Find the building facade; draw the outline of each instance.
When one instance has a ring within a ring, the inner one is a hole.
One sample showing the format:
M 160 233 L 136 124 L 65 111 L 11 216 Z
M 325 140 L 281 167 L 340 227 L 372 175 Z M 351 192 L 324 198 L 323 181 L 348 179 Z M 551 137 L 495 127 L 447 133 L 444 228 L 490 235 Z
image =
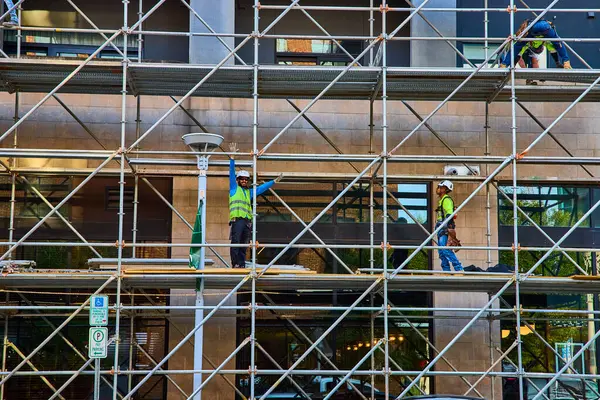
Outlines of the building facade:
M 570 104 L 551 100 L 553 85 L 548 84 L 548 94 L 513 111 L 510 102 L 448 101 L 417 131 L 419 120 L 437 109 L 438 101 L 375 101 L 339 98 L 317 101 L 303 117 L 289 125 L 311 98 L 258 98 L 260 113 L 254 113 L 254 99 L 219 95 L 191 97 L 154 128 L 156 122 L 182 97 L 127 95 L 124 109 L 121 95 L 58 93 L 23 122 L 2 148 L 94 151 L 120 148 L 122 128 L 129 146 L 144 132 L 153 129 L 137 151 L 171 151 L 178 158 L 187 149 L 180 136 L 204 129 L 239 145 L 241 152 L 252 153 L 254 115 L 257 119 L 258 149 L 277 139 L 269 151 L 275 154 L 331 154 L 378 155 L 401 143 L 396 155 L 416 158 L 414 162 L 388 162 L 385 181 L 363 180 L 350 184 L 366 162 L 258 160 L 259 181 L 285 175 L 274 191 L 257 199 L 257 242 L 265 245 L 291 242 L 304 227 L 276 196 L 280 197 L 308 224 L 331 202 L 347 190 L 313 226 L 313 232 L 332 248 L 320 247 L 316 238 L 305 234 L 298 242 L 306 248 L 290 248 L 276 264 L 301 265 L 320 274 L 346 274 L 343 263 L 366 275 L 392 262 L 389 245 L 419 247 L 435 229 L 436 185 L 444 176 L 444 166 L 460 166 L 463 161 L 419 162 L 418 156 L 501 157 L 526 149 Z M 461 332 L 492 296 L 481 291 L 425 290 L 390 292 L 387 304 L 401 310 L 383 321 L 377 313 L 351 313 L 306 359 L 300 357 L 315 342 L 362 293 L 350 290 L 299 290 L 292 286 L 288 289 L 255 293 L 240 292 L 225 303 L 240 308 L 220 310 L 203 326 L 204 366 L 217 367 L 251 334 L 264 349 L 254 361 L 259 370 L 287 369 L 300 360 L 299 369 L 316 371 L 293 379 L 316 399 L 333 389 L 337 381 L 319 370 L 351 370 L 388 331 L 389 360 L 375 352 L 370 369 L 379 371 L 389 364 L 394 375 L 353 376 L 345 392 L 362 391 L 366 397 L 385 398 L 385 386 L 394 398 L 400 394 L 468 394 L 488 399 L 519 398 L 518 380 L 512 374 L 515 363 L 540 376 L 524 380 L 524 397 L 533 399 L 563 364 L 537 341 L 538 334 L 561 352 L 565 343 L 580 349 L 598 329 L 597 322 L 573 318 L 545 320 L 529 313 L 533 326 L 516 333 L 514 317 L 492 312 Z M 518 243 L 514 239 L 513 207 L 502 192 L 513 198 L 513 170 L 506 168 L 464 205 L 455 220 L 463 248 L 458 254 L 463 265 L 485 269 L 500 264 L 515 268 L 514 247 L 529 248 L 518 253 L 525 271 L 543 258 L 543 248 L 562 238 L 600 200 L 597 182 L 598 166 L 566 162 L 543 165 L 536 162 L 517 164 L 519 205 L 528 216 L 517 218 Z M 185 166 L 138 165 L 147 176 L 128 175 L 122 190 L 115 160 L 59 211 L 90 243 L 115 240 L 123 198 L 123 241 L 138 243 L 189 244 L 198 203 L 197 174 L 193 162 Z M 370 1 L 343 1 L 348 10 L 331 11 L 317 7 L 330 5 L 317 0 L 301 0 L 308 9 L 288 12 L 259 43 L 257 58 L 260 65 L 284 68 L 317 66 L 338 71 L 351 64 L 380 67 L 382 46 L 365 51 L 382 30 L 382 12 L 356 11 L 349 8 L 368 7 Z M 190 7 L 217 33 L 240 35 L 254 32 L 255 10 L 252 0 L 166 2 L 141 25 L 145 33 L 115 40 L 118 49 L 126 48 L 132 62 L 177 65 L 217 65 L 230 51 L 207 31 Z M 483 2 L 431 0 L 424 18 L 405 19 L 424 1 L 388 1 L 387 33 L 405 24 L 387 44 L 386 66 L 437 71 L 462 68 L 466 63 L 446 42 L 426 39 L 437 36 L 430 24 L 449 38 L 484 38 L 484 12 L 443 12 L 439 9 L 478 8 Z M 3 161 L 27 181 L 10 174 L 2 176 L 1 230 L 14 239 L 24 236 L 51 208 L 33 192 L 36 189 L 54 206 L 100 164 L 99 159 L 72 158 L 12 157 L 6 153 Z M 86 60 L 105 40 L 97 33 L 68 31 L 90 27 L 83 16 L 65 1 L 25 0 L 21 13 L 22 30 L 3 29 L 3 52 L 36 63 L 48 59 L 63 61 Z M 151 370 L 195 325 L 191 309 L 149 311 L 130 311 L 124 316 L 119 345 L 121 369 Z M 588 100 L 573 107 L 531 151 L 530 157 L 598 157 L 600 151 L 598 105 Z M 88 269 L 89 258 L 118 258 L 117 247 L 102 247 L 99 256 L 86 246 L 21 246 L 12 255 L 13 260 L 35 260 L 37 269 Z M 59 313 L 45 321 L 17 314 L 4 323 L 6 371 L 21 363 L 18 351 L 28 354 L 63 316 Z M 229 238 L 227 158 L 210 170 L 207 197 L 207 241 L 225 244 Z M 520 298 L 510 293 L 493 301 L 493 308 L 597 310 L 598 295 L 528 293 Z M 76 319 L 46 351 L 31 360 L 41 370 L 78 370 L 82 358 L 75 353 L 62 360 L 70 342 L 83 350 L 87 340 L 87 321 Z M 277 381 L 277 375 L 254 376 L 237 372 L 214 378 L 203 390 L 204 399 L 249 398 L 252 385 L 257 399 Z M 108 30 L 132 25 L 156 4 L 129 1 L 127 20 L 124 24 L 122 2 L 80 1 L 79 8 L 95 25 Z M 595 247 L 600 215 L 594 210 L 562 245 L 589 250 L 567 252 L 597 276 Z M 176 399 L 194 392 L 190 374 L 154 375 L 137 393 L 135 399 Z M 120 301 L 141 307 L 194 306 L 195 290 L 159 289 L 148 291 L 127 291 Z M 549 12 L 562 38 L 600 38 L 598 18 L 591 12 Z M 30 88 L 16 95 L 10 89 L 0 94 L 0 130 L 6 131 L 46 95 Z M 58 294 L 33 290 L 7 294 L 7 304 L 82 304 L 90 288 L 67 287 Z M 36 376 L 15 376 L 4 385 L 4 397 L 47 398 L 67 380 L 49 377 L 55 389 Z M 463 203 L 500 163 L 472 161 L 482 175 L 456 177 L 454 195 L 457 205 Z M 55 216 L 47 220 L 29 240 L 37 242 L 64 242 L 78 240 L 76 233 Z M 549 397 L 595 397 L 593 377 L 580 381 L 560 380 L 545 392 Z M 189 247 L 142 247 L 124 249 L 123 258 L 187 259 Z M 223 36 L 222 41 L 238 52 L 224 63 L 224 68 L 255 64 L 255 46 L 241 37 Z M 565 277 L 580 274 L 563 254 L 555 253 L 542 264 L 542 277 Z M 417 274 L 441 270 L 435 250 L 420 249 L 405 267 Z M 187 370 L 195 368 L 191 341 L 171 357 L 163 370 Z M 450 40 L 475 65 L 486 61 L 483 41 Z M 490 11 L 488 38 L 506 38 L 510 14 Z M 66 399 L 89 398 L 92 375 L 80 376 L 62 392 Z M 571 47 L 593 68 L 600 68 L 597 43 L 575 42 Z M 222 367 L 227 370 L 248 371 L 253 359 L 247 346 Z M 597 374 L 595 343 L 576 362 L 582 373 Z M 457 340 L 429 374 L 407 389 L 414 378 L 460 333 Z M 282 8 L 260 9 L 259 32 L 276 22 Z M 255 315 L 243 308 L 254 302 L 299 308 L 295 311 L 258 310 Z M 121 394 L 136 386 L 143 375 L 122 375 L 115 381 Z M 300 390 L 287 380 L 269 398 L 293 398 Z M 214 307 L 226 297 L 227 290 L 206 290 L 205 305 Z M 281 249 L 262 247 L 255 260 L 268 265 Z M 97 55 L 98 62 L 110 62 L 122 56 L 108 45 Z M 377 293 L 362 300 L 360 306 L 384 307 Z M 547 8 L 549 0 L 529 0 L 530 8 Z M 489 0 L 489 9 L 507 7 L 507 1 Z M 109 383 L 103 383 L 101 398 L 112 398 Z M 573 1 L 568 8 L 590 7 L 587 1 Z M 222 258 L 228 260 L 228 247 L 215 248 Z M 301 306 L 321 306 L 329 310 L 304 311 Z M 247 155 L 236 159 L 243 166 L 253 159 Z M 475 371 L 494 372 L 479 381 Z M 345 39 L 299 39 L 334 35 Z M 531 16 L 521 8 L 514 20 Z M 573 56 L 575 68 L 586 68 L 583 62 Z M 209 255 L 218 267 L 225 266 L 216 255 Z M 290 2 L 274 0 L 269 5 L 288 6 Z M 383 244 L 372 252 L 365 247 L 372 243 Z M 510 347 L 520 338 L 518 355 Z M 490 55 L 499 43 L 490 39 Z M 586 89 L 573 83 L 575 94 Z M 478 384 L 470 393 L 467 382 Z M 541 234 L 528 218 L 544 229 Z M 111 369 L 110 357 L 102 366 Z

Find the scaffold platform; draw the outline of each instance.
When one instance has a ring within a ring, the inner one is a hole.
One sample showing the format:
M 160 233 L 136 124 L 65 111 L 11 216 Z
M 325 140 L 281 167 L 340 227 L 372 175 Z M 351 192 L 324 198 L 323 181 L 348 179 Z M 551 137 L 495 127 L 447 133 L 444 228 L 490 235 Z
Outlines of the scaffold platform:
M 443 100 L 473 73 L 473 68 L 411 68 L 387 67 L 387 95 L 389 100 Z M 345 67 L 281 66 L 259 66 L 258 91 L 262 99 L 311 99 L 317 96 L 340 74 L 344 71 Z M 214 66 L 203 65 L 156 63 L 130 63 L 126 79 L 131 94 L 138 96 L 184 96 L 199 82 L 214 70 Z M 520 101 L 572 102 L 600 76 L 600 70 L 566 70 L 562 69 L 532 70 L 516 69 L 516 89 Z M 0 90 L 11 93 L 16 91 L 42 93 L 51 91 L 84 62 L 49 59 L 0 59 Z M 121 95 L 123 71 L 121 62 L 91 61 L 62 87 L 58 93 Z M 198 97 L 253 98 L 253 66 L 229 66 L 218 68 L 192 95 Z M 322 99 L 351 99 L 358 100 L 381 99 L 380 84 L 381 67 L 353 67 L 323 95 Z M 493 68 L 480 70 L 453 97 L 453 101 L 510 101 L 509 70 Z M 581 101 L 590 102 L 600 101 L 600 88 L 595 88 Z M 543 82 L 537 85 L 525 85 L 528 79 Z
M 196 289 L 196 279 L 203 278 L 205 289 L 231 289 L 249 274 L 249 270 L 237 270 L 221 268 L 209 268 L 204 271 L 186 270 L 165 271 L 153 270 L 125 271 L 122 275 L 123 283 L 126 287 L 138 289 Z M 414 274 L 404 273 L 388 279 L 388 289 L 394 291 L 421 292 L 445 292 L 496 293 L 515 276 L 511 274 L 486 273 L 466 274 Z M 382 274 L 318 274 L 313 271 L 295 271 L 276 269 L 269 269 L 266 274 L 256 279 L 257 290 L 283 291 L 318 291 L 333 290 L 362 292 L 369 288 L 375 280 L 381 278 Z M 41 289 L 76 288 L 96 288 L 116 274 L 112 273 L 75 270 L 36 270 L 29 272 L 22 272 L 6 274 L 0 278 L 0 288 L 6 290 L 33 288 Z M 555 277 L 530 276 L 520 282 L 520 293 L 593 294 L 600 293 L 600 277 L 581 276 Z M 243 288 L 248 290 L 252 284 L 249 280 Z M 514 292 L 514 287 L 508 289 L 507 293 Z

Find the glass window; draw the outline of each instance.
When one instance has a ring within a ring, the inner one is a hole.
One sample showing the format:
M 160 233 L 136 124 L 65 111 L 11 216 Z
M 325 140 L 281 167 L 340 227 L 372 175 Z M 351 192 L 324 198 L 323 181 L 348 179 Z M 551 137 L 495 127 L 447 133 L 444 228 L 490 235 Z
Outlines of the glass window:
M 592 215 L 593 227 L 596 228 L 600 228 L 600 207 L 594 211 Z M 592 204 L 594 204 L 599 201 L 600 201 L 600 189 L 593 189 L 593 197 Z
M 591 189 L 583 187 L 545 186 L 522 186 L 517 188 L 518 204 L 521 209 L 537 224 L 544 227 L 572 227 L 590 209 L 591 197 Z M 501 225 L 508 226 L 513 225 L 513 208 L 511 203 L 499 193 L 499 221 Z M 531 222 L 519 212 L 518 221 L 519 226 L 532 226 Z M 501 190 L 512 198 L 514 188 L 504 185 Z M 579 227 L 590 227 L 590 220 L 588 219 L 579 225 Z
M 309 222 L 314 218 L 346 187 L 345 183 L 299 184 L 281 183 L 278 187 L 277 192 L 296 213 L 302 217 L 305 222 Z M 369 205 L 370 191 L 368 183 L 358 183 L 348 190 L 342 198 L 320 219 L 319 223 L 369 223 Z M 428 224 L 428 184 L 424 183 L 397 184 L 397 191 L 391 193 L 421 224 Z M 257 200 L 257 209 L 259 216 L 259 221 L 265 222 L 286 221 L 295 221 L 290 212 L 278 202 L 275 196 L 266 193 Z M 390 223 L 416 224 L 416 222 L 389 196 L 385 196 L 391 218 Z M 381 187 L 376 186 L 374 192 L 374 220 L 379 224 L 382 220 L 384 193 Z
M 463 53 L 467 59 L 477 66 L 481 65 L 486 58 L 485 55 L 485 43 L 463 43 Z M 501 43 L 490 43 L 488 49 L 488 56 L 492 54 L 494 51 Z M 459 66 L 461 62 L 464 68 L 471 68 L 471 66 L 459 57 Z M 491 66 L 495 60 L 495 56 L 486 66 L 491 67 Z
M 84 59 L 89 57 L 89 54 L 83 53 L 63 52 L 59 52 L 58 55 L 59 57 L 72 58 L 82 58 Z
M 305 53 L 328 54 L 345 54 L 338 44 L 331 40 L 292 39 L 277 39 L 276 46 L 276 53 Z M 362 49 L 362 42 L 358 40 L 345 40 L 341 41 L 338 41 L 345 50 L 352 54 L 358 55 Z
M 419 223 L 423 224 L 427 224 L 428 220 L 428 185 L 424 183 L 412 183 L 408 184 L 398 184 L 398 199 L 402 204 Z M 404 210 L 400 209 L 397 214 L 398 216 L 398 223 L 416 224 L 416 221 Z

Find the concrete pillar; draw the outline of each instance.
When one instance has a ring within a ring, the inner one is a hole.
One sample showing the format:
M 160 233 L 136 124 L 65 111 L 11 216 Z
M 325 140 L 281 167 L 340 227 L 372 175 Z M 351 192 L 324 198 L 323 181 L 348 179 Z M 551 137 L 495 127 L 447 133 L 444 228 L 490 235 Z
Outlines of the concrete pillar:
M 431 41 L 415 40 L 411 42 L 411 67 L 456 67 L 456 52 L 444 41 Z M 422 12 L 425 16 L 444 36 L 451 37 L 456 37 L 457 27 L 457 23 L 456 12 Z M 438 37 L 437 33 L 418 15 L 410 21 L 411 33 L 411 37 Z M 424 8 L 456 8 L 456 0 L 430 0 Z M 416 8 L 422 4 L 425 0 L 412 0 Z
M 191 0 L 191 6 L 214 31 L 218 33 L 234 33 L 235 29 L 235 0 Z M 230 51 L 215 37 L 190 37 L 189 59 L 191 64 L 218 64 Z M 198 19 L 194 14 L 190 12 L 190 32 L 197 33 L 208 33 L 209 31 Z M 222 38 L 233 50 L 234 46 L 234 38 L 230 37 L 222 37 Z M 228 64 L 234 64 L 234 59 L 233 57 L 228 60 Z
M 499 354 L 493 349 L 500 346 L 500 325 L 498 320 L 490 322 L 487 318 L 481 318 L 450 348 L 445 357 L 460 371 L 486 371 L 493 362 L 489 347 L 492 346 L 493 360 L 498 360 Z M 485 196 L 482 190 L 459 214 L 456 222 L 458 236 L 464 245 L 471 245 L 486 246 L 486 223 Z M 433 321 L 434 329 L 434 344 L 440 352 L 464 327 L 476 313 L 439 311 L 434 313 L 438 318 Z M 482 308 L 489 300 L 489 295 L 482 293 L 444 292 L 434 292 L 434 307 L 471 308 Z M 435 393 L 441 394 L 463 395 L 469 387 L 458 377 L 438 376 L 435 380 Z M 487 400 L 498 400 L 502 398 L 501 378 L 486 378 L 476 387 Z M 475 265 L 485 269 L 487 260 L 486 251 L 461 251 L 457 255 L 464 266 Z M 492 246 L 497 246 L 497 198 L 494 191 L 491 200 Z M 454 194 L 455 201 L 459 204 L 475 189 L 476 184 L 456 184 Z M 434 368 L 439 371 L 449 371 L 452 369 L 441 359 Z M 434 270 L 440 270 L 440 261 L 435 253 L 434 262 Z M 492 266 L 498 262 L 497 252 L 492 252 Z M 467 377 L 468 381 L 475 382 L 478 377 Z M 479 397 L 475 392 L 470 392 L 469 396 Z M 494 371 L 500 371 L 502 367 L 498 366 Z M 498 307 L 500 302 L 496 301 L 494 307 Z

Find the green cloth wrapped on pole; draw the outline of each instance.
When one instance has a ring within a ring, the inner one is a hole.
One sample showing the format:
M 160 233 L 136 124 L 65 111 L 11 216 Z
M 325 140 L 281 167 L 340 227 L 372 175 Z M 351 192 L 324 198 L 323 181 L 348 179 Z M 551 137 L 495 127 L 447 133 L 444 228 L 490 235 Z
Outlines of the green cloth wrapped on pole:
M 200 200 L 197 213 L 191 240 L 191 244 L 203 244 L 202 237 L 203 234 L 202 229 L 202 214 L 203 202 L 204 201 Z M 201 265 L 201 255 L 202 247 L 190 247 L 189 260 L 189 268 L 199 269 Z

